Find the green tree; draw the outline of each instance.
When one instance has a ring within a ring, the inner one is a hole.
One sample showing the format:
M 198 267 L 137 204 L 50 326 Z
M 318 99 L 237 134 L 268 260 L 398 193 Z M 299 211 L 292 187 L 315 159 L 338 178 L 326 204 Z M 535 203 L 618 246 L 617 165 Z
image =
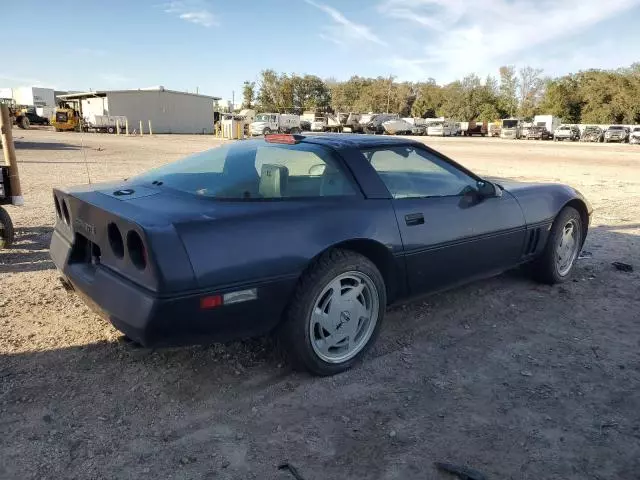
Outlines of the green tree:
M 542 78 L 542 74 L 543 70 L 525 66 L 519 70 L 518 86 L 519 104 L 518 112 L 521 117 L 530 118 L 534 116 L 535 112 L 543 93 L 544 82 Z
M 442 87 L 438 86 L 432 78 L 430 81 L 417 85 L 417 91 L 416 98 L 412 106 L 411 115 L 415 117 L 429 118 L 433 118 L 437 116 L 437 112 L 441 109 L 444 100 Z
M 243 102 L 242 106 L 247 109 L 252 108 L 255 98 L 255 82 L 245 81 L 243 85 Z
M 519 82 L 516 73 L 515 67 L 511 65 L 500 67 L 499 72 L 500 76 L 499 93 L 499 108 L 505 112 L 508 116 L 512 117 L 516 114 L 518 106 L 517 92 L 519 87 Z

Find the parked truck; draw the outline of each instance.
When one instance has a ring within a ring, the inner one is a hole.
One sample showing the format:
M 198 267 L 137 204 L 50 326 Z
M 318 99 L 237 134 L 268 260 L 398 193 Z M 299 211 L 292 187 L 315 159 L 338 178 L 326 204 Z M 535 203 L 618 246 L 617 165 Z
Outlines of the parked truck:
M 468 136 L 479 135 L 483 137 L 488 133 L 488 122 L 484 121 L 470 121 L 466 122 L 460 122 L 460 131 L 462 136 Z
M 560 118 L 556 116 L 552 115 L 536 115 L 534 117 L 533 124 L 536 126 L 544 126 L 547 131 L 552 138 L 554 132 L 562 123 Z
M 254 122 L 251 123 L 250 130 L 251 135 L 267 135 L 273 133 L 301 133 L 300 116 L 291 114 L 269 113 L 257 114 Z

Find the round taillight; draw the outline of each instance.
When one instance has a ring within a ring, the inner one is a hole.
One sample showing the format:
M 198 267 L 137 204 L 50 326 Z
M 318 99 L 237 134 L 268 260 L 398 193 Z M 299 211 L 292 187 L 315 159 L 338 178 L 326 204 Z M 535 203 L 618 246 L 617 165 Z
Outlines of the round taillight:
M 132 262 L 137 268 L 141 270 L 145 269 L 147 263 L 147 259 L 146 250 L 143 242 L 139 234 L 135 231 L 132 230 L 127 233 L 127 248 L 130 258 Z
M 62 216 L 64 220 L 67 225 L 70 225 L 70 216 L 68 206 L 66 200 L 62 200 L 61 203 Z
M 55 206 L 56 214 L 59 219 L 62 219 L 62 213 L 59 199 L 58 198 L 55 194 L 54 196 L 54 202 Z
M 123 258 L 124 254 L 124 244 L 122 235 L 118 227 L 115 223 L 109 223 L 107 228 L 108 240 L 112 251 L 114 255 L 118 258 Z

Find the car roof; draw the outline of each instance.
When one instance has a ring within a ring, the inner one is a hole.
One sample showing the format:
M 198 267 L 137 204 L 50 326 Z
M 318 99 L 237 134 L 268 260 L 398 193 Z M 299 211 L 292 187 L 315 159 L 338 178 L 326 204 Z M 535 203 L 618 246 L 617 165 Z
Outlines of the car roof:
M 396 137 L 385 135 L 346 134 L 334 133 L 321 133 L 319 134 L 308 134 L 301 135 L 303 142 L 326 145 L 335 148 L 363 148 L 390 145 L 397 145 L 415 143 L 419 143 L 414 140 L 401 137 Z

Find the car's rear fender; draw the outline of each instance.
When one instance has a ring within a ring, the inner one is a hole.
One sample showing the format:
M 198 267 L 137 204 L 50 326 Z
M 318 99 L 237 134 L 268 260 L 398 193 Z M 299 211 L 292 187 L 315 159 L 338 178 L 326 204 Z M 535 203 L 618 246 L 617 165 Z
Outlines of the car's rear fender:
M 200 289 L 273 278 L 278 279 L 285 277 L 298 278 L 314 258 L 331 248 L 347 243 L 369 240 L 389 251 L 390 256 L 402 255 L 402 244 L 391 200 L 366 200 L 358 197 L 326 198 L 321 200 L 289 200 L 281 202 L 258 202 L 246 205 L 244 213 L 225 218 L 222 205 L 218 217 L 209 221 L 187 222 L 175 226 L 190 257 Z

